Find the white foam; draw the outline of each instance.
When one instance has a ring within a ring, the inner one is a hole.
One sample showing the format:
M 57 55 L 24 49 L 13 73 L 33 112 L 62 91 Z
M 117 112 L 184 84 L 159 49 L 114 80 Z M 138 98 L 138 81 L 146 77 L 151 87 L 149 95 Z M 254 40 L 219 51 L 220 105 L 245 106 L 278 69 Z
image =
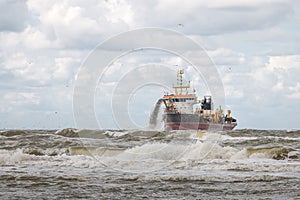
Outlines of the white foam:
M 300 141 L 300 137 L 296 138 L 292 137 L 287 137 L 273 136 L 265 136 L 265 138 L 276 140 L 287 140 L 296 141 Z
M 186 147 L 185 145 L 172 144 L 162 143 L 148 143 L 141 146 L 138 146 L 127 150 L 122 153 L 117 157 L 121 159 L 132 160 L 143 160 L 147 159 L 168 160 L 173 160 L 178 158 L 184 151 Z
M 130 132 L 126 131 L 108 131 L 110 130 L 104 132 L 106 133 L 103 134 L 113 137 L 121 137 L 128 134 Z
M 211 159 L 229 159 L 240 151 L 236 149 L 231 147 L 222 147 L 216 143 L 210 142 L 202 142 L 198 141 L 195 143 L 188 144 L 182 145 L 184 144 L 168 143 L 149 143 L 126 150 L 122 153 L 118 155 L 118 158 L 122 160 L 143 160 L 147 159 L 166 160 L 187 160 L 192 159 L 190 160 Z
M 288 153 L 288 157 L 291 158 L 296 158 L 300 159 L 300 151 L 292 151 Z
M 182 159 L 184 160 L 189 159 L 195 160 L 208 159 L 229 159 L 235 154 L 239 151 L 238 150 L 234 148 L 230 147 L 223 147 L 217 144 L 217 143 L 208 142 L 200 143 L 202 142 L 198 142 L 195 144 L 190 145 L 188 150 L 186 152 Z
M 94 154 L 90 155 L 71 155 L 64 154 L 65 150 L 48 150 L 40 151 L 46 155 L 32 155 L 26 154 L 26 149 L 10 150 L 0 150 L 0 165 L 12 165 L 22 163 L 46 167 L 53 166 L 68 166 L 82 168 L 93 168 L 106 167 L 119 170 L 140 171 L 149 171 L 163 168 L 176 169 L 181 168 L 185 169 L 206 170 L 208 171 L 213 169 L 220 170 L 228 170 L 263 171 L 292 172 L 300 173 L 300 166 L 299 162 L 289 163 L 288 159 L 283 161 L 273 160 L 272 157 L 274 151 L 272 150 L 261 148 L 257 151 L 248 152 L 247 148 L 243 149 L 239 149 L 228 146 L 221 146 L 223 140 L 237 139 L 236 138 L 218 133 L 186 131 L 168 133 L 167 136 L 176 139 L 169 142 L 151 142 L 138 146 L 124 150 L 118 150 L 107 148 L 103 148 L 95 149 Z M 121 132 L 106 131 L 105 134 L 115 137 L 120 137 L 132 133 L 127 131 Z M 289 156 L 299 156 L 299 151 L 289 152 Z M 57 152 L 56 156 L 49 156 L 53 152 Z M 178 140 L 184 137 L 186 140 Z
M 65 128 L 63 129 L 58 130 L 54 133 L 57 134 L 62 134 L 73 133 L 77 133 L 80 131 L 74 128 Z
M 19 149 L 15 150 L 0 150 L 0 164 L 1 166 L 6 165 L 11 165 L 22 162 L 23 161 L 29 160 L 31 159 L 30 155 L 26 154 L 23 153 L 22 149 Z
M 247 151 L 248 150 L 245 149 L 241 150 L 237 152 L 233 155 L 230 157 L 230 159 L 235 160 L 245 159 L 249 157 L 247 155 Z

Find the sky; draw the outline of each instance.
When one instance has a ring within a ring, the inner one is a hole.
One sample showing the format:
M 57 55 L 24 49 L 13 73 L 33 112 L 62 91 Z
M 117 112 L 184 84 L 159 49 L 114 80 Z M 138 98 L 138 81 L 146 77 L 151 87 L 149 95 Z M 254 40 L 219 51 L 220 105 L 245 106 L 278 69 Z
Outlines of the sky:
M 150 1 L 130 0 L 26 0 L 0 0 L 0 129 L 57 129 L 77 126 L 74 119 L 73 100 L 77 77 L 84 63 L 99 44 L 119 34 L 143 28 L 154 27 L 174 31 L 192 39 L 204 49 L 213 62 L 224 88 L 225 98 L 225 107 L 232 110 L 232 115 L 238 119 L 238 128 L 271 129 L 300 129 L 300 44 L 300 2 L 295 0 L 226 0 L 191 0 L 187 1 L 171 0 L 154 0 Z M 163 66 L 170 70 L 170 75 L 177 69 L 182 68 L 186 71 L 186 80 L 191 80 L 200 97 L 209 91 L 201 81 L 206 81 L 191 71 L 191 66 L 180 57 L 163 51 L 151 50 L 132 52 L 113 61 L 95 89 L 95 113 L 101 128 L 131 128 L 119 125 L 120 116 L 114 91 L 121 91 L 119 85 L 129 85 L 137 81 L 134 76 L 125 76 L 134 73 L 136 69 Z M 138 85 L 128 96 L 125 105 L 131 121 L 139 127 L 145 126 L 148 122 L 150 113 L 158 99 L 171 88 L 156 79 L 156 83 Z M 165 83 L 177 82 L 173 76 L 163 77 L 169 80 Z M 164 43 L 164 39 L 155 42 Z

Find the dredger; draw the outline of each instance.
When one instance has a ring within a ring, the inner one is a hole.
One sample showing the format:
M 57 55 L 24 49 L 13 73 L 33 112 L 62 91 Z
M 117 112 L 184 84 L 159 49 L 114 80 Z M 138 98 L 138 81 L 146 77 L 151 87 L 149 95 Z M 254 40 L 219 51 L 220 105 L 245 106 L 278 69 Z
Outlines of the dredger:
M 163 103 L 165 107 L 163 114 L 164 129 L 167 130 L 231 130 L 237 126 L 237 120 L 231 116 L 231 110 L 228 110 L 224 115 L 224 110 L 220 107 L 214 110 L 212 96 L 205 96 L 199 100 L 195 92 L 195 91 L 190 92 L 190 82 L 184 85 L 183 82 L 183 78 L 184 70 L 178 70 L 177 75 L 177 85 L 173 85 L 174 93 L 164 95 L 161 99 L 159 99 L 150 119 L 150 125 L 156 124 L 156 116 L 154 115 L 158 113 L 159 106 Z

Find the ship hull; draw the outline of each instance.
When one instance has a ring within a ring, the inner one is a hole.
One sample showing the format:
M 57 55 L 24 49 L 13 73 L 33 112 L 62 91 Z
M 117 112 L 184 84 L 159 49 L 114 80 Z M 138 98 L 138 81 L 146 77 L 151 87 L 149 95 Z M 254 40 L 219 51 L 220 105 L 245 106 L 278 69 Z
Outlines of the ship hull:
M 171 114 L 164 114 L 163 121 L 164 119 L 164 129 L 167 130 L 218 130 L 232 130 L 236 125 L 235 123 L 231 124 L 227 123 L 217 123 L 211 122 L 211 120 L 206 119 L 201 116 L 194 114 L 179 114 L 173 113 Z

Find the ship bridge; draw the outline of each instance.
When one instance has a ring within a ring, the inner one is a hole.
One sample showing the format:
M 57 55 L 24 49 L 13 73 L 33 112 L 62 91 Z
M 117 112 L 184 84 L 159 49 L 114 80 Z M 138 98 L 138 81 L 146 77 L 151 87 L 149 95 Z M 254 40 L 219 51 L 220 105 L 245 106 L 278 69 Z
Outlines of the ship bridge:
M 193 105 L 198 103 L 197 100 L 197 95 L 196 97 L 195 91 L 193 91 L 194 93 L 189 93 L 190 85 L 190 81 L 185 85 L 183 85 L 182 75 L 184 74 L 184 70 L 179 70 L 177 74 L 177 85 L 173 86 L 174 92 L 176 93 L 172 94 L 168 94 L 163 96 L 162 99 L 166 102 L 167 106 L 167 108 L 171 111 L 173 110 L 179 113 L 184 114 L 182 113 L 188 114 L 192 114 L 193 112 Z
M 169 94 L 171 95 L 165 95 L 164 94 L 163 99 L 171 99 L 175 102 L 184 102 L 197 99 L 197 96 L 195 94 L 179 95 Z

